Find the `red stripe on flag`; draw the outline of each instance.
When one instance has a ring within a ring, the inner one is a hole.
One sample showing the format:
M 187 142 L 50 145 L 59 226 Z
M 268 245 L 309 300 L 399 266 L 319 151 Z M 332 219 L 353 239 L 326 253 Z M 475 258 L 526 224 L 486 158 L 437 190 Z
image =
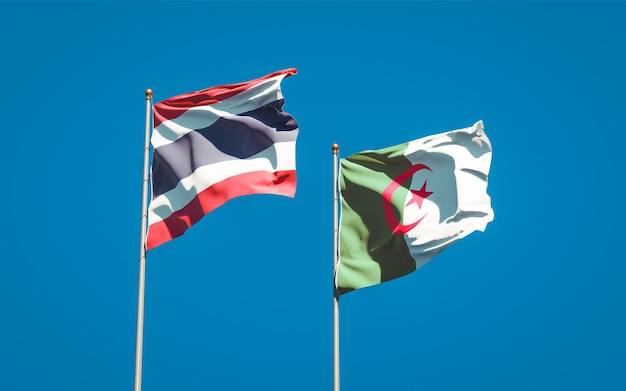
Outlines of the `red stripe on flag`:
M 294 197 L 296 188 L 296 174 L 295 170 L 272 172 L 263 171 L 251 172 L 233 176 L 211 186 L 198 194 L 191 202 L 162 221 L 150 225 L 145 247 L 149 250 L 184 234 L 187 229 L 197 222 L 205 215 L 233 198 L 245 195 L 258 194 L 273 194 Z
M 275 72 L 259 78 L 250 81 L 220 86 L 211 87 L 200 91 L 187 93 L 167 99 L 154 105 L 153 111 L 154 113 L 153 127 L 157 126 L 164 121 L 176 118 L 192 107 L 204 106 L 216 103 L 236 95 L 241 92 L 246 90 L 263 81 L 276 76 L 284 74 L 288 77 L 296 74 L 297 70 L 294 68 L 284 70 Z

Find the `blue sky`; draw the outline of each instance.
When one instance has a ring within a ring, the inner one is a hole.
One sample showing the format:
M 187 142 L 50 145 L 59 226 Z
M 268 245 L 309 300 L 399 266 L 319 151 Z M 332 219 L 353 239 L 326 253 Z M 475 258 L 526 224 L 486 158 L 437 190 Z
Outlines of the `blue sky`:
M 626 80 L 624 2 L 254 2 L 0 2 L 0 110 L 3 120 L 0 147 L 4 232 L 0 241 L 0 390 L 112 390 L 133 389 L 145 88 L 153 88 L 155 101 L 211 86 L 248 80 L 292 66 L 299 72 L 282 83 L 286 109 L 301 125 L 297 151 L 298 186 L 295 198 L 259 195 L 235 199 L 206 216 L 183 236 L 148 253 L 143 372 L 143 390 L 332 390 L 332 143 L 339 143 L 341 156 L 384 147 L 483 121 L 494 150 L 489 185 L 495 219 L 484 232 L 473 233 L 409 276 L 345 295 L 341 301 L 341 390 L 624 390 L 626 269 L 623 247 L 623 141 Z

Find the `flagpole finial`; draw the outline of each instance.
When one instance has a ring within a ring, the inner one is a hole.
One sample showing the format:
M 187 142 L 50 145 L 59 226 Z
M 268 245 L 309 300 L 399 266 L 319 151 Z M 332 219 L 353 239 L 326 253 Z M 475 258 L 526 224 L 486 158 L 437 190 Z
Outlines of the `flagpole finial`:
M 145 90 L 146 99 L 149 100 L 152 98 L 153 91 L 149 88 Z
M 339 145 L 335 143 L 333 144 L 332 145 L 333 153 L 336 154 L 337 154 L 339 149 Z

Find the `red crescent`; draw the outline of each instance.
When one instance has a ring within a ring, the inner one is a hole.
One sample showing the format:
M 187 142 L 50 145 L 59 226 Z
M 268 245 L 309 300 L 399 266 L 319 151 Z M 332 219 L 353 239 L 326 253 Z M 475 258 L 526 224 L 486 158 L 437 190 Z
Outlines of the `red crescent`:
M 393 194 L 401 185 L 405 181 L 411 177 L 417 172 L 423 169 L 426 169 L 432 172 L 432 170 L 427 166 L 423 164 L 417 164 L 412 166 L 394 179 L 388 187 L 382 192 L 382 199 L 384 211 L 387 223 L 393 234 L 398 235 L 403 235 L 410 231 L 421 222 L 424 216 L 415 222 L 407 225 L 401 224 L 397 219 L 394 213 L 392 204 L 391 202 Z

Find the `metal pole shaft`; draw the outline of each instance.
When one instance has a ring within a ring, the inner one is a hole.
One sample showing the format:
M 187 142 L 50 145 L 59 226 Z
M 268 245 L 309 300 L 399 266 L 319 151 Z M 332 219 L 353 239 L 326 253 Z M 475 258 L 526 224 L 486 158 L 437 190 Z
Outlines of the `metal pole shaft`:
M 339 295 L 336 283 L 336 279 L 338 263 L 338 193 L 337 184 L 338 162 L 338 155 L 339 147 L 336 143 L 332 145 L 333 153 L 333 226 L 333 235 L 334 249 L 333 253 L 334 257 L 333 261 L 335 281 L 334 283 L 333 316 L 334 322 L 333 326 L 334 364 L 334 391 L 340 391 L 340 374 L 339 341 Z
M 142 209 L 141 222 L 140 245 L 139 268 L 138 296 L 137 317 L 136 342 L 135 370 L 134 387 L 134 391 L 141 391 L 142 371 L 143 333 L 144 315 L 145 279 L 146 249 L 145 245 L 147 222 L 148 196 L 148 177 L 150 130 L 150 114 L 152 95 L 152 90 L 148 89 L 145 91 L 146 99 L 146 120 L 145 125 L 144 150 L 142 196 Z

